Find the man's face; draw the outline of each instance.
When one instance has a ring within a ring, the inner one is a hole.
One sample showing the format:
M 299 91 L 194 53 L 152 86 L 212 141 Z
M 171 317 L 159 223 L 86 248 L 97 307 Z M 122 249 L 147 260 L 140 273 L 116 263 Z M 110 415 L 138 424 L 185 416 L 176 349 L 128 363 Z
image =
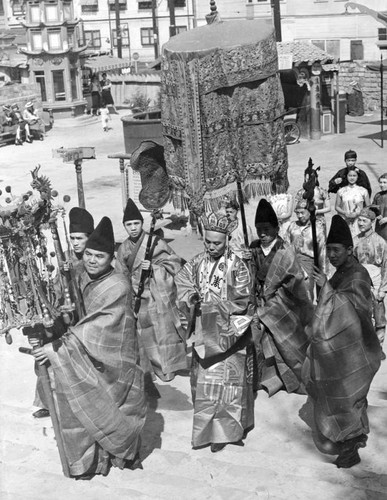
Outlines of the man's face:
M 380 178 L 379 181 L 379 186 L 381 191 L 386 191 L 387 189 L 387 178 Z
M 363 233 L 367 232 L 368 231 L 372 228 L 373 221 L 367 217 L 361 216 L 359 216 L 358 220 L 358 224 L 360 232 Z
M 75 252 L 80 254 L 84 252 L 88 238 L 88 234 L 79 232 L 73 232 L 75 233 L 70 233 L 70 240 L 73 248 Z
M 295 210 L 296 215 L 300 224 L 303 226 L 307 224 L 310 219 L 310 212 L 306 209 L 299 208 Z
M 132 221 L 128 221 L 124 222 L 124 226 L 126 231 L 128 235 L 131 239 L 135 239 L 139 237 L 141 234 L 143 226 L 143 222 L 140 220 L 130 220 Z
M 270 245 L 274 240 L 277 236 L 278 232 L 278 227 L 271 225 L 273 224 L 267 223 L 257 223 L 255 227 L 256 227 L 256 231 L 259 239 L 263 247 Z
M 351 167 L 355 166 L 357 159 L 355 158 L 348 158 L 350 159 L 346 159 L 345 162 L 347 167 Z
M 341 244 L 337 243 L 327 244 L 327 255 L 330 262 L 333 266 L 337 268 L 346 262 L 348 258 L 352 253 L 353 247 L 347 247 Z
M 229 207 L 230 208 L 226 208 L 226 215 L 229 221 L 234 221 L 237 219 L 237 215 L 238 211 L 236 209 Z
M 225 251 L 227 243 L 227 236 L 226 234 L 213 231 L 205 231 L 205 240 L 204 242 L 206 250 L 211 257 L 217 258 L 223 255 Z
M 86 248 L 83 255 L 83 260 L 85 268 L 90 278 L 94 279 L 102 275 L 109 269 L 113 256 L 108 253 L 97 250 Z

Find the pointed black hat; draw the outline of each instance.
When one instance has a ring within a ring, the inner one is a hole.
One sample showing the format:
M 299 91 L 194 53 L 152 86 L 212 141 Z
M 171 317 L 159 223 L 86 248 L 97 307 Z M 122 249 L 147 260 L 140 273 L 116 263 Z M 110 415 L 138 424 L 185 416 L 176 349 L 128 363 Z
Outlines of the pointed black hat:
M 91 234 L 94 230 L 94 221 L 92 215 L 86 210 L 82 208 L 78 207 L 73 207 L 69 213 L 69 233 L 75 233 L 79 232 L 82 233 Z
M 275 212 L 271 204 L 267 200 L 263 198 L 259 202 L 256 212 L 255 221 L 255 225 L 258 223 L 269 223 L 276 228 L 278 225 L 278 220 Z
M 125 223 L 126 221 L 139 220 L 143 221 L 143 217 L 140 211 L 134 202 L 131 198 L 129 198 L 125 209 L 122 222 Z
M 113 255 L 115 246 L 113 229 L 111 220 L 107 217 L 103 217 L 98 225 L 88 239 L 86 244 L 86 248 L 99 251 L 106 252 Z
M 332 217 L 332 221 L 327 239 L 326 244 L 341 244 L 347 246 L 353 246 L 353 241 L 350 229 L 346 222 L 341 216 L 336 214 Z

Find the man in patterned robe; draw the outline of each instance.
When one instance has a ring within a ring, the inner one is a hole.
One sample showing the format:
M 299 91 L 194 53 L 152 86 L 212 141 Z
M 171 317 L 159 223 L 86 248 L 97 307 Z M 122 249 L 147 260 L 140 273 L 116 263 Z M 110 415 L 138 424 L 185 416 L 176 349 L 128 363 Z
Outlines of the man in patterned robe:
M 187 369 L 187 362 L 185 340 L 185 334 L 176 305 L 176 289 L 174 278 L 184 262 L 162 239 L 154 235 L 151 246 L 151 260 L 145 260 L 145 256 L 148 236 L 143 229 L 143 217 L 133 201 L 129 198 L 123 217 L 123 223 L 129 237 L 120 246 L 117 253 L 115 268 L 118 273 L 123 273 L 131 282 L 134 294 L 137 295 L 143 269 L 150 273 L 146 279 L 141 297 L 140 307 L 137 316 L 137 327 L 140 343 L 142 365 L 145 371 L 155 373 L 162 381 L 169 381 L 173 379 L 177 371 Z
M 252 327 L 253 336 L 258 360 L 258 384 L 268 392 L 270 397 L 283 388 L 288 392 L 304 392 L 301 380 L 301 369 L 305 359 L 308 340 L 304 328 L 312 316 L 313 308 L 306 285 L 305 275 L 298 262 L 294 250 L 290 247 L 278 236 L 279 226 L 276 214 L 268 200 L 261 199 L 256 210 L 255 225 L 259 239 L 252 242 L 249 250 L 244 252 L 244 258 L 250 260 L 255 285 L 253 289 L 253 300 L 257 307 Z
M 387 290 L 387 242 L 378 234 L 373 230 L 373 223 L 379 213 L 378 207 L 369 207 L 363 209 L 360 213 L 358 220 L 358 224 L 360 232 L 354 239 L 354 254 L 360 263 L 366 268 L 370 275 L 372 282 L 373 316 L 375 329 L 382 348 L 385 336 L 386 321 L 385 306 L 384 301 Z M 382 352 L 382 361 L 386 358 L 385 352 Z
M 303 368 L 303 379 L 314 408 L 314 417 L 317 433 L 315 438 L 319 448 L 328 453 L 339 454 L 334 464 L 340 468 L 349 468 L 360 462 L 358 448 L 365 447 L 369 430 L 367 411 L 367 396 L 372 380 L 380 365 L 381 349 L 372 322 L 372 309 L 371 280 L 367 271 L 353 256 L 353 243 L 351 233 L 347 223 L 338 215 L 334 215 L 327 241 L 327 255 L 336 272 L 329 281 L 321 271 L 315 268 L 314 275 L 316 283 L 321 287 L 316 310 L 308 334 L 311 340 L 306 362 Z
M 53 371 L 57 408 L 66 456 L 71 476 L 77 479 L 90 479 L 96 474 L 107 475 L 111 465 L 121 468 L 141 468 L 139 459 L 140 433 L 145 422 L 146 406 L 143 383 L 143 373 L 139 365 L 139 353 L 133 313 L 131 306 L 131 288 L 125 276 L 114 273 L 111 264 L 114 253 L 114 237 L 110 219 L 104 217 L 88 240 L 84 254 L 85 272 L 80 276 L 79 283 L 86 311 L 86 315 L 60 338 L 39 348 L 37 341 L 31 340 L 34 357 L 42 364 L 49 360 Z
M 231 229 L 229 220 L 223 214 L 211 214 L 208 218 L 204 217 L 203 223 L 205 230 L 205 252 L 199 254 L 184 266 L 175 279 L 178 291 L 178 306 L 190 323 L 195 309 L 195 332 L 192 338 L 193 349 L 191 385 L 194 408 L 192 446 L 196 448 L 210 444 L 212 453 L 219 451 L 229 444 L 243 445 L 243 439 L 254 423 L 252 376 L 253 357 L 249 325 L 252 315 L 250 300 L 251 278 L 249 271 L 243 260 L 236 256 L 228 246 L 228 235 Z

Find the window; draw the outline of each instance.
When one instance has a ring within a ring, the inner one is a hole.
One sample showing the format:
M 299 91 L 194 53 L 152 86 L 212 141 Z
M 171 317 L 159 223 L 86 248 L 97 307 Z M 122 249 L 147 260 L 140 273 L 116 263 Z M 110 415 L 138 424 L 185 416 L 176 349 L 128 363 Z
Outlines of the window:
M 187 31 L 187 26 L 176 26 L 176 35 Z
M 364 59 L 364 51 L 363 44 L 362 40 L 351 40 L 350 44 L 350 48 L 351 60 L 360 60 Z
M 64 101 L 66 100 L 66 96 L 64 82 L 64 71 L 62 70 L 55 70 L 51 72 L 53 73 L 52 74 L 54 93 L 54 100 L 57 101 Z
M 153 28 L 141 28 L 141 43 L 143 46 L 152 45 L 154 44 L 154 37 Z
M 381 41 L 386 41 L 387 39 L 387 28 L 379 28 L 378 31 L 378 40 Z
M 150 10 L 152 7 L 152 1 L 140 1 L 139 0 L 138 5 L 139 10 Z
M 34 73 L 35 77 L 35 81 L 40 85 L 40 89 L 42 101 L 47 101 L 46 84 L 45 80 L 45 76 L 44 71 L 35 71 Z
M 59 20 L 58 8 L 58 4 L 45 4 L 45 14 L 46 22 L 55 22 Z
M 50 50 L 58 50 L 62 49 L 61 33 L 60 29 L 57 29 L 53 30 L 48 30 L 47 34 L 48 40 L 48 46 Z
M 72 6 L 71 2 L 64 2 L 63 5 L 63 16 L 64 20 L 71 20 L 72 18 Z
M 129 31 L 127 26 L 121 26 L 121 35 L 122 47 L 128 47 L 130 46 L 129 37 Z M 113 47 L 117 47 L 117 32 L 114 28 L 112 31 L 113 37 Z
M 74 29 L 68 29 L 67 31 L 67 35 L 68 45 L 70 48 L 74 48 L 75 46 L 75 40 L 74 33 Z
M 326 52 L 336 58 L 340 58 L 340 40 L 311 40 L 311 43 L 318 47 L 322 50 Z
M 42 50 L 42 35 L 41 31 L 39 31 L 31 30 L 30 32 L 31 40 L 32 51 L 37 51 Z
M 178 8 L 185 7 L 186 5 L 186 0 L 175 0 L 175 7 Z
M 122 11 L 126 10 L 127 6 L 126 4 L 126 0 L 119 0 L 119 10 Z M 109 1 L 110 11 L 115 11 L 115 0 L 107 0 Z
M 12 14 L 13 16 L 17 16 L 24 15 L 25 13 L 25 4 L 24 0 L 13 0 L 12 5 Z
M 30 4 L 29 9 L 29 13 L 30 21 L 34 23 L 39 23 L 40 21 L 40 8 L 39 4 Z
M 85 30 L 84 33 L 85 39 L 85 43 L 89 42 L 89 47 L 94 48 L 100 48 L 101 46 L 101 39 L 100 30 L 88 31 Z

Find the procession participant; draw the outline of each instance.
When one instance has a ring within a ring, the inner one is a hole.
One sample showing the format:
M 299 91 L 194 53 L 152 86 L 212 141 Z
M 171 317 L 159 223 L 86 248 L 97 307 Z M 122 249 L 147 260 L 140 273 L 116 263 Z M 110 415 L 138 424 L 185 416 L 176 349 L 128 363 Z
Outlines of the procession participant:
M 111 265 L 114 254 L 114 236 L 110 218 L 104 217 L 87 241 L 84 257 L 85 272 L 78 278 L 85 306 L 86 314 L 60 338 L 41 347 L 34 347 L 33 355 L 42 364 L 48 360 L 52 366 L 59 418 L 67 458 L 71 476 L 77 479 L 90 479 L 96 474 L 107 475 L 111 464 L 120 468 L 142 468 L 139 458 L 140 434 L 145 421 L 146 407 L 143 383 L 143 373 L 139 365 L 139 354 L 135 323 L 131 302 L 132 292 L 126 277 L 115 272 Z
M 329 193 L 319 185 L 317 178 L 316 180 L 316 184 L 314 188 L 313 199 L 316 209 L 315 213 L 316 217 L 316 223 L 322 227 L 325 238 L 327 233 L 326 229 L 326 225 L 325 214 L 330 212 L 331 210 Z M 299 189 L 295 196 L 295 204 L 297 205 L 298 201 L 306 199 L 303 196 L 305 192 L 304 188 Z
M 224 214 L 212 214 L 203 218 L 205 252 L 199 254 L 184 266 L 175 278 L 178 291 L 178 306 L 190 323 L 193 306 L 200 309 L 200 316 L 196 316 L 196 329 L 192 339 L 193 344 L 191 387 L 194 409 L 192 443 L 194 449 L 211 444 L 211 452 L 221 451 L 228 443 L 243 446 L 243 439 L 254 424 L 253 391 L 252 378 L 253 353 L 249 325 L 252 315 L 250 300 L 251 277 L 247 266 L 228 246 L 228 236 L 236 222 L 231 223 Z
M 183 260 L 173 251 L 165 241 L 154 234 L 151 248 L 152 256 L 151 261 L 145 259 L 148 234 L 143 229 L 143 218 L 140 211 L 133 201 L 129 198 L 123 216 L 123 223 L 128 236 L 120 246 L 117 253 L 115 267 L 117 272 L 125 274 L 132 284 L 134 296 L 138 293 L 142 270 L 150 271 L 144 285 L 144 289 L 141 295 L 140 308 L 137 315 L 137 326 L 144 370 L 154 372 L 162 381 L 169 381 L 173 379 L 177 371 L 187 369 L 185 335 L 176 305 L 176 286 L 174 280 L 175 276 L 183 264 Z
M 296 205 L 295 210 L 298 220 L 290 223 L 284 237 L 285 241 L 289 243 L 293 248 L 296 254 L 298 260 L 307 277 L 307 285 L 310 298 L 313 302 L 314 294 L 314 282 L 313 278 L 314 256 L 312 229 L 310 219 L 311 215 L 308 209 L 308 201 L 300 198 Z M 320 269 L 325 273 L 327 272 L 327 266 L 325 250 L 325 234 L 321 225 L 316 224 L 316 230 L 318 253 L 318 261 Z
M 76 280 L 81 275 L 84 270 L 83 255 L 88 237 L 94 230 L 94 223 L 93 218 L 87 210 L 77 207 L 73 207 L 69 213 L 69 236 L 73 248 L 70 254 L 66 252 L 67 261 L 63 265 L 63 270 L 71 272 L 73 280 L 71 284 L 73 291 L 73 299 L 79 298 L 74 288 L 78 286 Z M 48 404 L 44 395 L 41 378 L 38 375 L 34 401 L 33 406 L 40 408 L 32 414 L 34 418 L 43 418 L 49 416 Z M 56 279 L 55 284 L 58 296 L 62 296 L 63 292 L 59 279 Z
M 83 256 L 88 238 L 94 230 L 94 221 L 92 216 L 86 209 L 78 207 L 72 207 L 69 213 L 69 236 L 72 247 L 70 254 L 67 251 L 66 257 L 69 261 L 75 275 L 78 276 L 83 272 L 84 268 Z
M 360 263 L 366 268 L 370 275 L 372 282 L 373 313 L 375 329 L 382 349 L 385 335 L 386 321 L 384 301 L 387 289 L 387 242 L 373 230 L 373 223 L 379 213 L 378 207 L 371 206 L 362 210 L 359 215 L 358 222 L 360 232 L 354 239 L 354 254 Z M 382 360 L 386 358 L 385 352 L 381 352 Z
M 242 252 L 245 247 L 245 241 L 243 228 L 242 223 L 238 215 L 240 209 L 239 204 L 235 201 L 231 200 L 226 203 L 225 208 L 226 215 L 229 221 L 232 222 L 236 221 L 237 225 L 230 235 L 229 246 L 238 257 L 242 258 Z M 246 225 L 248 241 L 251 242 L 253 238 L 253 234 L 250 226 Z
M 357 157 L 357 153 L 352 150 L 348 150 L 344 156 L 346 167 L 341 169 L 330 179 L 328 187 L 328 193 L 336 193 L 339 189 L 348 185 L 348 178 L 347 180 L 348 171 L 356 166 Z M 358 185 L 364 188 L 368 191 L 370 197 L 372 192 L 370 182 L 367 175 L 364 171 L 357 167 L 358 173 Z
M 359 184 L 359 172 L 357 167 L 348 167 L 347 180 L 349 184 L 341 188 L 337 192 L 335 208 L 337 213 L 342 216 L 349 226 L 353 237 L 359 232 L 357 220 L 362 209 L 370 204 L 369 196 L 367 190 Z
M 327 240 L 327 255 L 336 272 L 329 281 L 322 271 L 315 268 L 314 275 L 315 281 L 321 288 L 315 313 L 308 334 L 310 341 L 307 359 L 303 368 L 303 379 L 314 408 L 314 420 L 318 432 L 316 439 L 324 452 L 338 454 L 335 465 L 340 468 L 348 468 L 360 462 L 358 448 L 365 447 L 369 430 L 367 411 L 367 396 L 372 380 L 380 365 L 380 346 L 372 322 L 372 307 L 371 280 L 367 271 L 353 256 L 353 240 L 348 226 L 340 216 L 334 215 Z
M 244 258 L 251 259 L 253 277 L 255 281 L 254 297 L 257 307 L 257 312 L 252 327 L 254 342 L 258 358 L 259 383 L 271 396 L 283 388 L 288 392 L 303 392 L 301 381 L 301 370 L 305 357 L 307 345 L 307 339 L 304 328 L 312 316 L 313 306 L 308 293 L 304 274 L 293 250 L 278 235 L 278 219 L 270 203 L 261 198 L 256 211 L 255 224 L 259 239 L 252 242 L 249 250 L 244 252 Z
M 377 219 L 375 228 L 375 232 L 381 236 L 387 241 L 387 173 L 383 173 L 378 179 L 380 190 L 379 192 L 375 194 L 372 204 L 378 206 L 380 211 L 380 215 Z

